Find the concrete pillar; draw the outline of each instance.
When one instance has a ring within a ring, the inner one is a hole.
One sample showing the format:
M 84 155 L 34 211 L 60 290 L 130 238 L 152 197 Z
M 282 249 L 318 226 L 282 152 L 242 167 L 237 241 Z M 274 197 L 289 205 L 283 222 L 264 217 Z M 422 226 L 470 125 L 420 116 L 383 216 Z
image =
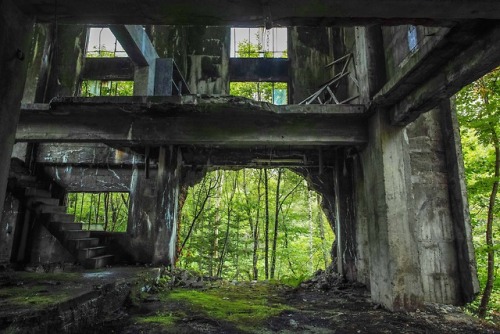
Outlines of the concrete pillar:
M 130 191 L 130 204 L 128 232 L 130 239 L 130 253 L 136 262 L 169 265 L 175 265 L 176 256 L 178 207 L 181 156 L 180 151 L 176 146 L 160 147 L 157 175 L 156 179 L 146 179 L 145 172 L 135 167 L 132 176 Z
M 362 189 L 358 188 L 358 205 L 357 210 L 366 212 L 359 214 L 366 218 L 368 238 L 370 276 L 369 280 L 372 300 L 379 303 L 392 310 L 415 309 L 423 300 L 423 295 L 417 244 L 414 238 L 413 223 L 414 212 L 411 200 L 411 174 L 408 139 L 404 128 L 392 127 L 389 123 L 389 116 L 382 112 L 377 112 L 370 120 L 370 127 L 369 144 L 360 154 L 360 158 L 363 180 Z
M 357 277 L 356 258 L 357 260 L 356 233 L 356 226 L 354 206 L 353 179 L 353 167 L 352 158 L 348 157 L 346 149 L 339 149 L 335 160 L 334 179 L 335 203 L 335 222 L 336 252 L 337 272 L 350 281 L 356 281 Z
M 458 275 L 460 278 L 460 298 L 459 302 L 464 303 L 471 302 L 480 291 L 477 273 L 474 248 L 472 241 L 472 234 L 469 210 L 468 207 L 466 183 L 464 163 L 460 139 L 459 126 L 454 103 L 450 103 L 450 99 L 441 103 L 439 110 L 441 128 L 446 157 L 446 167 L 448 178 L 448 183 L 450 206 L 450 210 L 455 240 L 455 244 L 457 255 Z
M 46 47 L 47 57 L 50 57 L 51 64 L 46 85 L 43 82 L 38 85 L 43 87 L 44 92 L 43 97 L 37 96 L 37 102 L 49 102 L 53 97 L 60 96 L 76 96 L 80 91 L 80 74 L 83 67 L 87 34 L 87 27 L 83 25 L 62 25 L 51 29 L 57 29 L 53 33 L 54 35 L 50 37 L 50 43 Z
M 7 186 L 7 182 L 11 156 L 14 143 L 17 125 L 20 113 L 20 105 L 24 88 L 27 69 L 27 64 L 26 55 L 28 54 L 31 40 L 31 34 L 33 27 L 33 19 L 27 17 L 21 13 L 11 0 L 5 0 L 0 2 L 0 76 L 1 79 L 0 84 L 0 213 L 3 212 L 4 203 Z

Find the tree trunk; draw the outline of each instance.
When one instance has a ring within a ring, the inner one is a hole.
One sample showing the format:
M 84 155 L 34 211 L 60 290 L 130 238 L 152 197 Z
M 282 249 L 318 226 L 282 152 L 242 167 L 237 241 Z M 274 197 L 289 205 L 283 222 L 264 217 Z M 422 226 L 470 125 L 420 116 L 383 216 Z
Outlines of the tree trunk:
M 280 168 L 278 171 L 278 176 L 276 189 L 275 200 L 275 208 L 274 227 L 274 231 L 272 248 L 271 265 L 271 269 L 270 278 L 273 279 L 275 275 L 276 259 L 276 253 L 278 234 L 279 219 L 280 201 L 280 187 L 283 170 Z
M 269 205 L 268 182 L 268 172 L 266 168 L 264 171 L 264 176 L 265 198 L 265 280 L 269 279 Z
M 486 244 L 488 248 L 487 273 L 487 279 L 478 311 L 478 317 L 485 318 L 487 309 L 493 288 L 494 278 L 494 267 L 493 230 L 494 212 L 496 197 L 498 192 L 500 173 L 500 145 L 498 136 L 493 125 L 491 130 L 492 134 L 492 139 L 495 150 L 495 168 L 494 175 L 495 179 L 493 183 L 489 201 L 487 221 L 486 240 Z
M 310 190 L 307 190 L 308 200 L 308 211 L 309 211 L 308 215 L 309 225 L 309 273 L 312 274 L 314 270 L 313 263 L 313 255 L 314 250 L 313 243 L 313 212 L 312 199 L 312 195 Z

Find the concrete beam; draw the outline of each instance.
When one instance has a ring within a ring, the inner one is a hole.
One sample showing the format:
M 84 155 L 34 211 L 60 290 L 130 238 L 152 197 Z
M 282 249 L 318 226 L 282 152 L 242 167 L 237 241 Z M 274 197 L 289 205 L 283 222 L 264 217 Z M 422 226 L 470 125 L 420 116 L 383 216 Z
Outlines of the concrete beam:
M 446 65 L 434 71 L 432 77 L 419 86 L 395 105 L 390 112 L 392 124 L 405 125 L 413 121 L 421 114 L 437 106 L 440 102 L 449 98 L 459 91 L 464 86 L 478 79 L 500 65 L 500 24 L 498 24 L 475 41 L 467 48 L 460 53 L 453 56 Z
M 229 63 L 229 75 L 231 81 L 246 82 L 288 82 L 289 78 L 289 60 L 285 58 L 230 58 Z
M 83 69 L 81 75 L 81 80 L 94 80 L 127 81 L 133 81 L 135 68 L 133 63 L 130 58 L 122 57 L 117 57 L 115 58 L 86 58 L 85 60 Z
M 127 147 L 135 146 L 176 144 L 181 145 L 236 147 L 263 146 L 291 146 L 363 145 L 367 139 L 367 130 L 364 118 L 364 107 L 355 105 L 298 105 L 278 106 L 237 97 L 214 97 L 204 98 L 190 95 L 178 97 L 58 98 L 49 105 L 26 105 L 22 111 L 16 137 L 16 141 L 41 142 L 98 142 Z
M 136 65 L 134 77 L 134 95 L 145 96 L 149 96 L 154 95 L 155 73 L 156 61 L 159 57 L 155 49 L 143 27 L 138 25 L 113 25 L 109 27 L 132 61 Z
M 36 16 L 39 22 L 57 21 L 63 23 L 154 24 L 179 25 L 216 25 L 263 26 L 267 15 L 275 25 L 320 25 L 324 26 L 339 25 L 359 25 L 379 23 L 396 25 L 406 23 L 421 24 L 446 25 L 453 21 L 464 19 L 500 19 L 500 3 L 496 0 L 367 0 L 318 0 L 313 3 L 299 0 L 278 0 L 267 2 L 263 5 L 250 0 L 235 1 L 201 0 L 173 0 L 168 2 L 157 0 L 142 1 L 128 0 L 88 0 L 84 2 L 77 0 L 68 0 L 61 2 L 48 2 L 44 0 L 19 0 L 19 5 L 25 12 Z

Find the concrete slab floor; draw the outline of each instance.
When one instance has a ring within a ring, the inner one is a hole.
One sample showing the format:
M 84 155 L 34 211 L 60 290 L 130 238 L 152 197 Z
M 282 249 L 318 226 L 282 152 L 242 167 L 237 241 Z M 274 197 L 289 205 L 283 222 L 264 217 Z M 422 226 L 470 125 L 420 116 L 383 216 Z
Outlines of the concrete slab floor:
M 117 267 L 104 269 L 81 271 L 44 273 L 46 272 L 8 271 L 0 272 L 0 332 L 40 333 L 61 330 L 65 332 L 78 332 L 81 328 L 97 322 L 109 314 L 119 309 L 123 304 L 129 293 L 131 287 L 135 281 L 158 277 L 160 268 L 130 267 Z

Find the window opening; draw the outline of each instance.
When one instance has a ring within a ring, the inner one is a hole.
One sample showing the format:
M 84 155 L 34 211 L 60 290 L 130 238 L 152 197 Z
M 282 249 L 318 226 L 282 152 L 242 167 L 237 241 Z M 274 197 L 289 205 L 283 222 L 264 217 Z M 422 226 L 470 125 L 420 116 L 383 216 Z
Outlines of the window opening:
M 231 33 L 231 49 L 230 53 L 232 58 L 287 58 L 287 28 L 274 28 L 267 30 L 264 28 L 232 28 Z
M 124 192 L 104 192 L 100 193 L 78 192 L 72 192 L 67 194 L 67 213 L 75 215 L 75 222 L 82 222 L 82 229 L 86 230 L 97 231 L 124 232 L 127 230 L 129 201 L 129 194 Z
M 240 96 L 259 101 L 272 103 L 278 105 L 284 105 L 288 104 L 288 86 L 286 82 L 230 82 L 230 94 L 236 96 Z
M 86 57 L 127 57 L 127 54 L 123 48 L 109 28 L 101 27 L 103 28 L 89 28 L 88 39 L 86 53 Z

